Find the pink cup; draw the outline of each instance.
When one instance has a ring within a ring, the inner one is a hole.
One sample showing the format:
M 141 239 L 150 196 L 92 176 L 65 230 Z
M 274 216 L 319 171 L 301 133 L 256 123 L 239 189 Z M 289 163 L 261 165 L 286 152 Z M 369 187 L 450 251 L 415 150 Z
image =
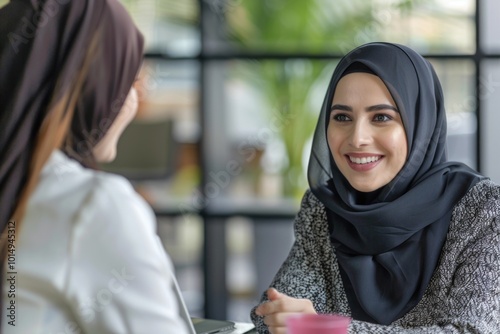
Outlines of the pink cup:
M 290 316 L 286 320 L 287 334 L 347 334 L 349 325 L 351 321 L 351 318 L 339 315 L 317 314 L 302 314 Z

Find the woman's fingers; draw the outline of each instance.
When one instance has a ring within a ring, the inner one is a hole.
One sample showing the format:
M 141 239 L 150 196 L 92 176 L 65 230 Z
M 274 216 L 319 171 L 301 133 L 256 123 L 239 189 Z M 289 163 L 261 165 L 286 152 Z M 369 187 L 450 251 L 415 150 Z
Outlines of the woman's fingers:
M 285 322 L 286 318 L 297 313 L 274 313 L 264 317 L 264 322 L 268 327 L 270 333 L 273 334 L 286 334 L 286 324 Z
M 287 334 L 287 331 L 285 327 L 269 327 L 269 332 L 272 334 Z
M 288 317 L 294 314 L 308 313 L 317 314 L 311 301 L 307 299 L 301 299 L 293 298 L 279 292 L 273 288 L 267 290 L 267 296 L 270 301 L 262 304 L 256 308 L 255 313 L 260 316 L 264 317 L 263 321 L 268 327 L 270 334 L 286 334 L 286 324 L 285 322 Z
M 256 314 L 260 316 L 267 316 L 272 314 L 281 313 L 311 313 L 315 314 L 316 312 L 313 305 L 311 301 L 307 299 L 298 299 L 290 297 L 284 294 L 280 293 L 276 290 L 271 288 L 267 291 L 270 301 L 262 304 L 256 309 Z
M 285 313 L 279 313 L 271 314 L 267 316 L 264 317 L 264 323 L 269 327 L 283 327 L 285 326 L 285 322 L 288 317 L 298 313 L 292 312 L 287 312 Z
M 269 300 L 273 301 L 287 295 L 285 295 L 279 292 L 274 288 L 269 288 L 267 291 L 267 296 Z

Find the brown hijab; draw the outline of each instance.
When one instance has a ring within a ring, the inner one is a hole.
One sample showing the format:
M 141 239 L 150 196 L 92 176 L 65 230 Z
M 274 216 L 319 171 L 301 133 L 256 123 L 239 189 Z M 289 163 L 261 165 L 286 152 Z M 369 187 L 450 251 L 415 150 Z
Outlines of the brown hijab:
M 42 124 L 53 112 L 54 106 L 63 101 L 65 96 L 74 96 L 75 101 L 66 104 L 65 113 L 74 112 L 70 132 L 67 136 L 63 150 L 69 155 L 87 165 L 93 162 L 91 150 L 104 135 L 120 110 L 137 74 L 142 61 L 143 38 L 123 6 L 116 0 L 12 0 L 0 10 L 0 212 L 0 231 L 4 231 L 18 204 L 20 196 L 32 171 L 33 157 L 36 153 L 37 141 Z

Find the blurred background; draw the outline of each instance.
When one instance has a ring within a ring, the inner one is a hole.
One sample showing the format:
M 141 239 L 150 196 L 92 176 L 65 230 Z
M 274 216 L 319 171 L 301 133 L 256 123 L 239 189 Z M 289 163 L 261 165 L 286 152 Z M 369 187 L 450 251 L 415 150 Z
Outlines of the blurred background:
M 500 182 L 498 150 L 500 115 L 497 111 L 500 100 L 500 2 L 492 0 L 223 0 L 122 0 L 146 37 L 146 58 L 137 84 L 141 99 L 138 115 L 120 141 L 117 161 L 102 168 L 127 176 L 132 181 L 137 190 L 154 208 L 158 221 L 158 232 L 175 263 L 177 277 L 192 315 L 249 322 L 249 313 L 271 281 L 293 243 L 293 220 L 307 185 L 306 174 L 311 138 L 331 74 L 342 55 L 359 45 L 372 41 L 389 41 L 408 45 L 427 57 L 434 65 L 443 86 L 448 116 L 449 158 L 463 162 Z

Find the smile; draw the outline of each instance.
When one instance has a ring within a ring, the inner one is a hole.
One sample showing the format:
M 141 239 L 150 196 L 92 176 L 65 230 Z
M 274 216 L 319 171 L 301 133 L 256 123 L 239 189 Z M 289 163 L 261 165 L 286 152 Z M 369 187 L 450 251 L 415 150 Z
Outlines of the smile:
M 378 156 L 362 157 L 363 158 L 348 156 L 350 161 L 353 163 L 358 164 L 367 164 L 372 163 L 378 161 L 381 157 L 382 156 Z

